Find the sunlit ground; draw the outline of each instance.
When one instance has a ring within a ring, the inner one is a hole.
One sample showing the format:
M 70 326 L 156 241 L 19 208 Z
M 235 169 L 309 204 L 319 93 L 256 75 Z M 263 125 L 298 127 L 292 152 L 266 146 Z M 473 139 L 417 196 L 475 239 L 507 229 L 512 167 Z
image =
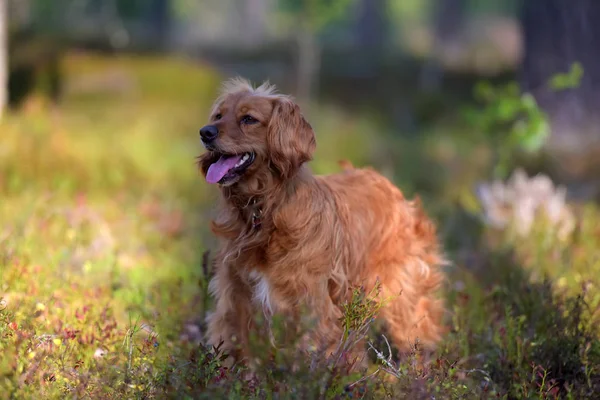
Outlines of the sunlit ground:
M 337 172 L 339 159 L 348 159 L 358 166 L 373 165 L 395 181 L 410 197 L 417 191 L 436 220 L 453 260 L 445 293 L 449 311 L 447 337 L 430 368 L 421 371 L 408 364 L 399 366 L 394 377 L 383 370 L 366 380 L 329 370 L 332 379 L 320 380 L 323 371 L 293 372 L 282 362 L 249 384 L 241 382 L 238 371 L 225 371 L 198 346 L 207 299 L 202 255 L 214 245 L 207 227 L 218 192 L 205 183 L 195 167 L 195 157 L 202 152 L 196 131 L 203 124 L 222 77 L 211 68 L 178 61 L 128 58 L 108 59 L 78 54 L 65 59 L 67 95 L 59 109 L 53 109 L 40 97 L 32 97 L 21 112 L 7 116 L 1 124 L 0 180 L 0 398 L 193 398 L 219 396 L 269 398 L 364 397 L 417 398 L 498 397 L 515 398 L 550 398 L 571 393 L 571 398 L 589 398 L 600 391 L 600 349 L 596 324 L 600 297 L 600 218 L 594 204 L 576 207 L 576 229 L 562 242 L 542 220 L 528 237 L 516 239 L 508 232 L 496 232 L 478 223 L 473 183 L 484 176 L 490 155 L 485 143 L 469 143 L 462 128 L 443 124 L 409 140 L 378 126 L 371 115 L 350 115 L 330 106 L 312 107 L 307 113 L 317 133 L 318 152 L 311 168 L 318 173 Z

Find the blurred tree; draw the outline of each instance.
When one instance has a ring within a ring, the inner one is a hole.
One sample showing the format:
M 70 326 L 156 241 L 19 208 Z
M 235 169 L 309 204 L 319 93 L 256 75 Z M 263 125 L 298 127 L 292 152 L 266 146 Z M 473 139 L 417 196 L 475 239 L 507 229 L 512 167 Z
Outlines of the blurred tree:
M 460 37 L 462 26 L 465 21 L 465 16 L 468 5 L 466 0 L 435 0 L 433 7 L 434 12 L 433 19 L 434 28 L 433 29 L 433 55 L 428 60 L 421 71 L 420 78 L 420 84 L 421 88 L 427 91 L 435 91 L 439 90 L 443 77 L 443 69 L 439 59 L 444 57 L 445 52 L 449 51 L 453 51 L 454 47 L 460 46 Z
M 168 44 L 169 35 L 172 21 L 172 5 L 170 0 L 112 0 L 114 11 L 110 16 L 113 21 L 109 22 L 118 35 L 122 20 L 128 26 L 132 34 L 137 34 L 137 42 L 153 50 L 162 49 Z M 107 0 L 103 0 L 102 5 L 108 4 Z
M 0 0 L 0 119 L 2 116 L 6 107 L 8 99 L 8 71 L 9 69 L 8 60 L 8 5 L 7 0 Z
M 250 46 L 255 46 L 259 45 L 265 34 L 267 23 L 266 19 L 268 14 L 269 0 L 245 0 L 242 12 L 242 24 L 244 27 L 244 42 Z
M 318 35 L 325 26 L 344 15 L 355 0 L 279 0 L 281 9 L 290 16 L 296 32 L 298 48 L 297 59 L 297 87 L 296 92 L 300 102 L 305 102 L 310 99 L 315 89 L 318 85 L 317 79 L 321 61 L 321 50 Z
M 171 5 L 169 0 L 149 0 L 148 23 L 152 30 L 152 35 L 156 41 L 155 43 L 163 48 L 168 42 L 169 33 L 171 21 Z
M 526 0 L 522 3 L 521 18 L 524 36 L 524 57 L 522 62 L 521 81 L 524 91 L 532 92 L 540 105 L 549 115 L 552 133 L 549 143 L 549 150 L 561 160 L 561 171 L 571 178 L 590 176 L 600 170 L 600 114 L 598 110 L 600 106 L 600 38 L 600 0 L 576 0 L 568 2 L 563 0 Z M 554 74 L 569 72 L 575 62 L 584 67 L 579 87 L 558 91 L 548 84 Z
M 358 17 L 355 24 L 355 33 L 359 51 L 361 55 L 360 60 L 366 68 L 365 72 L 371 75 L 376 75 L 382 62 L 388 37 L 388 28 L 386 14 L 387 0 L 359 0 Z
M 5 13 L 3 18 L 5 26 L 2 32 L 5 36 L 1 43 L 6 47 L 6 53 L 2 50 L 3 60 L 0 64 L 5 68 L 3 76 L 4 106 L 18 108 L 28 96 L 35 92 L 42 94 L 54 102 L 58 101 L 61 93 L 61 80 L 60 61 L 62 54 L 62 47 L 56 32 L 52 27 L 52 14 L 42 14 L 43 21 L 39 24 L 35 17 L 37 12 L 36 7 L 44 5 L 33 0 L 0 0 Z M 66 4 L 64 0 L 56 0 L 55 7 L 60 8 Z

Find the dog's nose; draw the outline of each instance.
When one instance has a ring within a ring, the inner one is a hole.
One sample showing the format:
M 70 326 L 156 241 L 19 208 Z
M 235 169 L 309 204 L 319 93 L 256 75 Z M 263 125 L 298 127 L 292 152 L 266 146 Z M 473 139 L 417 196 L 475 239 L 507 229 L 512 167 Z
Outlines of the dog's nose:
M 214 125 L 207 125 L 200 129 L 200 135 L 203 142 L 208 143 L 212 142 L 218 135 L 218 128 Z

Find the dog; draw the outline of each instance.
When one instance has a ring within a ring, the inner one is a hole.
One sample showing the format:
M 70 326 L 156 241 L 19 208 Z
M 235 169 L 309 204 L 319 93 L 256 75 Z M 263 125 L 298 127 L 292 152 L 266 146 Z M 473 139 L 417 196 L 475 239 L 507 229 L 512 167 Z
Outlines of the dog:
M 297 316 L 302 307 L 312 311 L 317 322 L 311 330 L 312 341 L 330 353 L 343 335 L 342 304 L 347 301 L 352 287 L 360 286 L 368 292 L 379 284 L 381 298 L 393 299 L 382 303 L 378 315 L 384 322 L 395 347 L 401 351 L 408 351 L 417 339 L 423 349 L 434 350 L 442 335 L 443 302 L 436 296 L 444 278 L 441 268 L 445 262 L 433 223 L 426 215 L 418 200 L 407 200 L 399 189 L 386 178 L 370 168 L 358 169 L 345 162 L 340 173 L 324 176 L 312 175 L 308 166 L 316 147 L 315 133 L 292 97 L 278 93 L 268 82 L 256 87 L 240 77 L 225 82 L 211 112 L 208 124 L 200 129 L 201 142 L 206 150 L 198 159 L 199 168 L 208 183 L 218 185 L 221 193 L 220 212 L 211 223 L 211 231 L 222 241 L 214 262 L 214 275 L 209 284 L 209 289 L 216 302 L 215 308 L 207 317 L 206 341 L 210 345 L 220 345 L 237 361 L 252 356 L 248 344 L 251 330 L 256 328 L 253 317 L 258 310 L 270 319 L 276 314 Z

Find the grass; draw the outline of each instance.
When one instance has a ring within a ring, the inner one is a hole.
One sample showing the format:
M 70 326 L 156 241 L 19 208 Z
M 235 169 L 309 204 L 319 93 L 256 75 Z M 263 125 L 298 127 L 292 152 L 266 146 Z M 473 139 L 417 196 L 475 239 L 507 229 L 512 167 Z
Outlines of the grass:
M 206 294 L 206 277 L 210 273 L 204 253 L 215 245 L 207 229 L 217 191 L 205 184 L 194 167 L 194 157 L 201 151 L 196 133 L 218 88 L 220 76 L 208 67 L 179 60 L 122 57 L 109 59 L 76 53 L 65 60 L 69 90 L 59 109 L 51 109 L 41 97 L 33 96 L 24 109 L 3 119 L 0 159 L 0 399 L 63 398 L 501 398 L 513 399 L 592 398 L 600 393 L 600 352 L 597 309 L 600 302 L 600 213 L 592 203 L 579 208 L 575 235 L 566 242 L 557 240 L 541 220 L 532 235 L 517 240 L 507 232 L 495 232 L 478 222 L 470 187 L 487 161 L 485 145 L 472 145 L 446 126 L 411 140 L 384 135 L 363 135 L 374 126 L 374 121 L 325 106 L 309 113 L 320 145 L 313 169 L 320 174 L 338 170 L 337 161 L 345 157 L 358 165 L 372 164 L 394 179 L 409 194 L 418 191 L 440 225 L 440 231 L 453 260 L 445 293 L 449 312 L 447 320 L 449 333 L 430 365 L 423 370 L 416 365 L 417 349 L 400 363 L 393 359 L 378 327 L 370 323 L 371 306 L 358 295 L 347 307 L 345 341 L 333 358 L 302 364 L 292 349 L 272 351 L 253 380 L 243 380 L 244 369 L 223 369 L 221 353 L 201 346 L 202 318 L 211 301 Z M 347 354 L 363 334 L 373 343 L 368 371 L 349 371 Z M 255 345 L 266 354 L 270 344 L 258 336 Z

